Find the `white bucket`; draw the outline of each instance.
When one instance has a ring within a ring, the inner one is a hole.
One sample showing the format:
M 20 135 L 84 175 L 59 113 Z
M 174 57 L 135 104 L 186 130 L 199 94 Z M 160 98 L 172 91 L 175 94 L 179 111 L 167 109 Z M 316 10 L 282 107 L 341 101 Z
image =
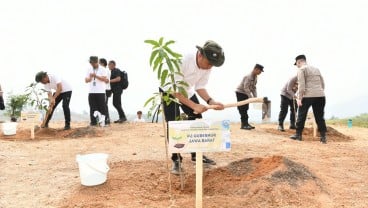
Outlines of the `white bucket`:
M 79 166 L 79 171 L 81 180 L 81 184 L 87 186 L 92 186 L 101 184 L 105 182 L 107 178 L 107 173 L 109 170 L 107 163 L 108 154 L 100 153 L 91 153 L 93 154 L 79 155 L 79 153 L 76 157 L 76 160 Z
M 17 124 L 16 122 L 5 122 L 7 123 L 3 123 L 2 126 L 3 134 L 6 135 L 14 135 L 16 134 Z

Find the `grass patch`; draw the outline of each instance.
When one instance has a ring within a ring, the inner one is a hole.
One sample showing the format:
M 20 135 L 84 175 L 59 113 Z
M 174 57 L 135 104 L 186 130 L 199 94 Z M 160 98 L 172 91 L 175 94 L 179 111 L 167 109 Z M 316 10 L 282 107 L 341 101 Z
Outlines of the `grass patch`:
M 368 128 L 368 113 L 364 113 L 354 117 L 346 118 L 338 119 L 340 118 L 334 118 L 334 117 L 326 121 L 327 124 L 336 125 L 347 125 L 349 119 L 353 120 L 352 121 L 353 126 L 360 127 Z

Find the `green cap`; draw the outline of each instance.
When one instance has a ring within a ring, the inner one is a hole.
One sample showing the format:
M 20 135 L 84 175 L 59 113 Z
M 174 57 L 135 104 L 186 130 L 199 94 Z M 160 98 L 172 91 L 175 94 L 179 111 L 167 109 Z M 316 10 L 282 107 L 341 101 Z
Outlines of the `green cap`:
M 210 63 L 214 66 L 218 67 L 224 64 L 225 58 L 224 53 L 221 46 L 215 42 L 210 40 L 207 40 L 203 47 L 197 46 L 196 46 L 201 53 L 202 54 L 203 54 L 205 58 L 207 58 Z
M 47 72 L 41 71 L 37 73 L 35 77 L 35 80 L 38 84 L 38 82 L 42 82 L 41 81 L 47 74 Z

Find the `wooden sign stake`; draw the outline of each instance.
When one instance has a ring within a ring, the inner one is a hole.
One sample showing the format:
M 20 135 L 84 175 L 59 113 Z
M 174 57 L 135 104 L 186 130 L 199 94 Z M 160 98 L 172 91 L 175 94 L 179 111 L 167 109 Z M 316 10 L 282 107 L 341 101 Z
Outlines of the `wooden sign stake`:
M 202 208 L 202 204 L 203 186 L 203 153 L 201 152 L 196 152 L 196 208 Z

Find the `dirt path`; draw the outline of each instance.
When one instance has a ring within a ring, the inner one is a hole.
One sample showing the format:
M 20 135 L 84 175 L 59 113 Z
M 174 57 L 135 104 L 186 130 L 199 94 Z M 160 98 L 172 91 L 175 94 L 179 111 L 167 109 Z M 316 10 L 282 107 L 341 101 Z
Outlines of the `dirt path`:
M 53 134 L 39 130 L 36 134 L 36 140 L 31 140 L 25 135 L 20 138 L 0 137 L 0 207 L 194 207 L 194 167 L 190 160 L 190 155 L 184 155 L 185 179 L 185 189 L 181 192 L 178 177 L 172 176 L 173 189 L 171 195 L 168 191 L 168 187 L 162 124 L 115 124 L 104 129 L 86 128 L 86 123 L 73 124 L 74 129 L 68 133 L 58 130 L 63 124 L 53 124 L 58 128 L 50 130 Z M 338 126 L 331 126 L 346 137 L 341 138 L 336 135 L 329 135 L 330 141 L 326 146 L 311 140 L 300 142 L 287 139 L 293 132 L 289 131 L 282 134 L 273 132 L 276 126 L 268 124 L 257 125 L 255 130 L 251 131 L 240 130 L 237 123 L 231 125 L 232 152 L 205 154 L 216 160 L 217 166 L 205 169 L 204 188 L 204 207 L 368 207 L 368 129 L 358 128 L 349 129 Z M 108 162 L 111 169 L 106 184 L 94 187 L 81 187 L 77 164 L 75 160 L 76 154 L 103 152 L 109 154 Z M 28 133 L 20 126 L 19 135 Z M 82 134 L 87 131 L 91 134 Z M 76 135 L 72 139 L 70 135 Z

